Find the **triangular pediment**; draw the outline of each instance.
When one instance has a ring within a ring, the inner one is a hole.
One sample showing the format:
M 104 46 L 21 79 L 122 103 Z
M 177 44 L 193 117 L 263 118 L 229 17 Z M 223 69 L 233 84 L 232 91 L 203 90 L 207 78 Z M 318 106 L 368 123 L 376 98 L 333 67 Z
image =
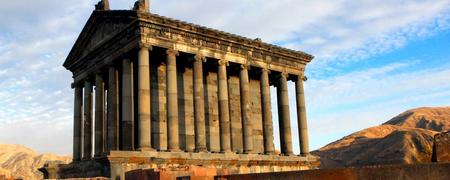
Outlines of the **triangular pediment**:
M 87 55 L 91 52 L 101 44 L 126 28 L 133 20 L 132 11 L 94 11 L 87 22 L 82 31 L 78 37 L 67 58 L 63 65 L 63 66 L 67 68 L 78 59 L 82 58 Z

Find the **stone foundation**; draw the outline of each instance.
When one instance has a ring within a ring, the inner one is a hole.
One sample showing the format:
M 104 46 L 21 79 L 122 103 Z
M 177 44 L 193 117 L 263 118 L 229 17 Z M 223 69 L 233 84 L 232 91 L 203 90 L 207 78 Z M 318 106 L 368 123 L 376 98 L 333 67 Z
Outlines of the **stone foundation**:
M 105 158 L 100 158 L 68 164 L 47 166 L 48 170 L 43 170 L 45 177 L 64 178 L 107 177 L 113 179 L 125 179 L 126 173 L 138 172 L 143 169 L 150 169 L 161 174 L 170 179 L 176 179 L 177 177 L 196 176 L 211 176 L 256 173 L 292 171 L 315 169 L 319 164 L 318 159 L 313 156 L 289 156 L 271 155 L 249 154 L 237 154 L 231 153 L 227 154 L 219 153 L 214 153 L 156 152 L 124 151 L 113 151 Z

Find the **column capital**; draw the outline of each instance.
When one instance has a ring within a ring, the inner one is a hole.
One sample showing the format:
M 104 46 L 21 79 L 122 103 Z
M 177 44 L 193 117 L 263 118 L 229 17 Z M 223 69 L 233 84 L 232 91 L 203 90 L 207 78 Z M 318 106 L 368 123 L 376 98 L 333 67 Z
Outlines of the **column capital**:
M 145 48 L 149 50 L 152 50 L 153 47 L 151 45 L 144 43 L 140 42 L 139 45 L 139 47 L 140 49 Z
M 306 82 L 308 80 L 307 76 L 303 75 L 305 74 L 301 74 L 297 76 L 298 80 L 301 80 Z
M 97 75 L 101 75 L 99 76 L 103 75 L 103 71 L 99 69 L 100 70 L 94 71 L 96 72 L 93 74 Z
M 89 76 L 88 76 L 86 77 L 81 81 L 85 84 L 88 83 L 93 83 L 91 82 L 95 80 L 96 79 Z
M 279 76 L 287 79 L 289 76 L 290 75 L 286 72 L 281 72 L 279 75 Z
M 251 68 L 251 64 L 252 64 L 251 60 L 248 59 L 248 60 L 244 62 L 244 63 L 239 66 L 243 69 L 249 70 Z
M 267 68 L 263 68 L 262 67 L 261 72 L 267 72 L 269 75 L 271 72 L 271 70 Z
M 248 64 L 241 64 L 240 66 L 242 70 L 249 70 L 251 66 Z
M 167 49 L 166 52 L 167 55 L 172 56 L 178 56 L 179 54 L 179 52 L 173 49 Z
M 229 66 L 229 62 L 227 60 L 221 59 L 223 60 L 219 60 L 218 63 L 220 66 L 227 65 L 225 66 Z
M 115 66 L 114 61 L 110 61 L 105 63 L 105 67 L 109 70 L 109 68 Z
M 84 85 L 84 81 L 82 80 L 80 81 L 79 81 L 71 83 L 71 88 L 73 89 L 78 88 L 82 88 Z
M 288 81 L 289 79 L 289 74 L 285 72 L 279 72 L 281 73 L 276 73 L 274 77 L 275 77 L 275 79 L 279 82 L 284 81 Z M 278 83 L 277 87 L 279 85 Z
M 197 61 L 206 62 L 206 57 L 204 55 L 200 54 L 196 54 L 194 57 L 194 60 Z

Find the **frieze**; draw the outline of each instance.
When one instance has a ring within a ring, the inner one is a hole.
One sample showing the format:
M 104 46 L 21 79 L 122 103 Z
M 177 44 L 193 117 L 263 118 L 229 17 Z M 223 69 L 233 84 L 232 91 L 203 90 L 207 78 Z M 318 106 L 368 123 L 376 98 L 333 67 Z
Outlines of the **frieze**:
M 161 30 L 171 33 L 175 33 L 180 35 L 184 37 L 194 37 L 198 39 L 214 42 L 219 45 L 223 43 L 217 43 L 220 42 L 233 42 L 233 44 L 238 44 L 242 45 L 246 47 L 251 47 L 248 49 L 254 49 L 258 48 L 263 50 L 267 53 L 273 53 L 278 54 L 282 56 L 287 56 L 286 59 L 297 61 L 304 61 L 303 63 L 305 64 L 312 60 L 313 56 L 310 55 L 303 52 L 291 50 L 286 48 L 264 43 L 259 39 L 252 40 L 241 36 L 235 35 L 218 30 L 200 26 L 189 23 L 176 20 L 162 16 L 154 14 L 144 13 L 139 13 L 138 15 L 142 20 L 148 22 L 143 25 L 149 28 L 153 28 L 156 26 L 164 26 L 165 28 Z M 168 26 L 171 30 L 166 30 Z
M 293 57 L 291 53 L 287 54 L 283 54 L 283 50 L 276 48 L 263 49 L 262 47 L 254 47 L 250 45 L 250 43 L 242 41 L 244 43 L 233 42 L 229 40 L 225 40 L 219 37 L 211 37 L 200 35 L 196 33 L 164 26 L 156 24 L 149 22 L 141 23 L 141 28 L 142 32 L 148 32 L 143 34 L 144 37 L 149 38 L 157 38 L 162 39 L 176 43 L 176 42 L 180 42 L 198 47 L 203 47 L 228 53 L 232 53 L 247 57 L 250 52 L 252 52 L 250 57 L 256 59 L 266 59 L 267 55 L 271 57 L 273 63 L 295 67 L 299 67 L 298 63 L 305 64 L 309 61 L 309 59 Z

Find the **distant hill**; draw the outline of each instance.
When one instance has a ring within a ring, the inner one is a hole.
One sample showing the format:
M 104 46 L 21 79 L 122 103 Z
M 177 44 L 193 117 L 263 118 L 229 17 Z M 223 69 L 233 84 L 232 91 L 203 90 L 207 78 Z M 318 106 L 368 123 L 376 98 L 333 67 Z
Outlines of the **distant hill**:
M 406 111 L 393 118 L 385 123 L 383 124 L 388 124 L 395 125 L 403 127 L 418 128 L 426 129 L 434 131 L 441 132 L 450 130 L 450 107 L 436 107 L 434 108 L 419 108 Z
M 431 162 L 433 139 L 434 135 L 438 133 L 450 130 L 450 107 L 440 107 L 430 108 L 421 108 L 413 109 L 402 113 L 381 125 L 362 130 L 349 135 L 339 140 L 329 144 L 312 153 L 321 157 L 321 168 L 327 168 L 373 165 L 388 164 L 407 164 Z
M 6 175 L 6 177 L 12 177 L 27 180 L 43 179 L 42 173 L 38 172 L 38 168 L 42 167 L 46 162 L 55 161 L 59 161 L 67 163 L 71 161 L 71 157 L 65 156 L 59 156 L 52 154 L 40 154 L 28 148 L 21 145 L 5 144 L 0 144 L 0 175 Z

